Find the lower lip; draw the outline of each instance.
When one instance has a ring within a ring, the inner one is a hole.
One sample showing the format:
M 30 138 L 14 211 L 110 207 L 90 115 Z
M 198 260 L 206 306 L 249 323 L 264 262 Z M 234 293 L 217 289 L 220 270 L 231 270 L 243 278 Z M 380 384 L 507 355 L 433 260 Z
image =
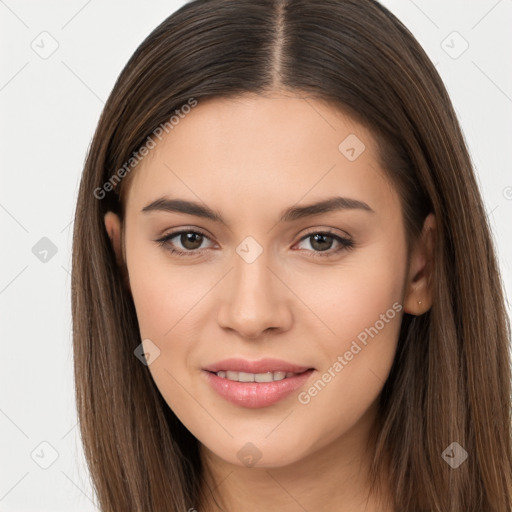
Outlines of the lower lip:
M 214 373 L 207 371 L 202 371 L 205 373 L 209 383 L 216 392 L 228 401 L 234 404 L 249 408 L 259 408 L 271 405 L 286 397 L 305 384 L 314 370 L 310 369 L 298 375 L 277 381 L 262 383 L 251 382 L 245 383 L 230 380 L 226 378 L 219 377 Z

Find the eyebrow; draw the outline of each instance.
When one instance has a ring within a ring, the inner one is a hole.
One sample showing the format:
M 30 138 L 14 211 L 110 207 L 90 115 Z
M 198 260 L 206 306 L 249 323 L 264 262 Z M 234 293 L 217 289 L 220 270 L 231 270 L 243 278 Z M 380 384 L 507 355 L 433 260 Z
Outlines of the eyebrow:
M 293 206 L 286 209 L 279 218 L 279 222 L 289 222 L 334 211 L 356 209 L 371 213 L 376 213 L 368 204 L 362 201 L 350 198 L 336 196 L 314 203 L 309 204 L 302 206 Z M 175 212 L 187 214 L 204 218 L 227 225 L 221 214 L 201 203 L 182 199 L 173 199 L 166 197 L 162 197 L 150 203 L 141 210 L 145 213 L 154 211 Z

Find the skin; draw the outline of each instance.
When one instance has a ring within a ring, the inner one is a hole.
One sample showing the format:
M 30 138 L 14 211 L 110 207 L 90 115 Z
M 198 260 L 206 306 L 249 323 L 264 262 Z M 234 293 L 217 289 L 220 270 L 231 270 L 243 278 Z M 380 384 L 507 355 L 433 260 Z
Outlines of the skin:
M 319 100 L 305 99 L 290 93 L 277 92 L 272 95 L 202 100 L 145 158 L 130 177 L 124 224 L 110 211 L 104 221 L 134 299 L 142 340 L 150 339 L 161 352 L 148 367 L 167 404 L 200 442 L 202 459 L 208 471 L 207 481 L 221 509 L 210 499 L 204 504 L 190 504 L 201 512 L 245 510 L 380 512 L 392 511 L 391 506 L 370 495 L 367 474 L 370 453 L 365 450 L 379 395 L 393 363 L 403 311 L 419 316 L 430 308 L 432 299 L 429 276 L 432 263 L 435 223 L 433 214 L 426 218 L 423 234 L 408 256 L 399 196 L 379 164 L 372 135 L 338 109 Z M 231 404 L 210 388 L 201 372 L 204 366 L 228 357 L 256 360 L 269 356 L 316 369 L 306 386 L 270 407 L 251 409 Z M 374 324 L 395 302 L 403 307 L 307 405 L 298 402 L 298 392 L 306 390 L 346 352 L 360 333 Z M 366 202 L 374 212 L 355 209 L 339 210 L 286 223 L 276 220 L 285 208 L 328 198 L 335 194 Z M 202 202 L 223 215 L 230 227 L 206 219 L 177 212 L 141 212 L 146 205 L 163 195 Z M 165 247 L 154 241 L 181 228 L 198 229 L 206 234 L 200 246 L 204 253 L 185 258 L 168 253 L 170 244 L 183 251 L 195 249 L 177 236 Z M 354 241 L 355 247 L 335 253 L 340 243 L 329 238 L 323 245 L 333 256 L 324 258 L 312 256 L 321 251 L 310 235 L 328 230 Z M 352 162 L 337 147 L 351 133 L 365 144 L 365 150 Z M 248 235 L 254 238 L 264 251 L 250 264 L 235 251 Z M 254 467 L 248 467 L 236 456 L 249 441 L 262 455 Z

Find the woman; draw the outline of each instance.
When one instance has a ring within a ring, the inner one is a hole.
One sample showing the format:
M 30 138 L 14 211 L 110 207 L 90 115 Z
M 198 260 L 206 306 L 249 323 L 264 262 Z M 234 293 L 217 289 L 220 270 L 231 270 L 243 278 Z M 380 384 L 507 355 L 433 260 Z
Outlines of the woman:
M 77 206 L 73 246 L 73 309 L 76 397 L 85 452 L 102 510 L 193 510 L 443 511 L 510 511 L 512 503 L 509 330 L 498 268 L 482 201 L 458 122 L 440 76 L 410 32 L 389 12 L 373 0 L 259 1 L 196 0 L 179 9 L 148 36 L 124 68 L 105 106 L 84 169 Z

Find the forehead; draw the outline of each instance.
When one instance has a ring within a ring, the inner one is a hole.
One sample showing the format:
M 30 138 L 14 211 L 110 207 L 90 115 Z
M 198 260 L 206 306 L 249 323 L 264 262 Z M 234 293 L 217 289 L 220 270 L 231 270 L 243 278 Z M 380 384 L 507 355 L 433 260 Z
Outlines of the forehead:
M 148 202 L 164 195 L 169 195 L 209 202 L 227 209 L 231 203 L 239 216 L 241 207 L 248 214 L 256 208 L 280 209 L 285 204 L 339 194 L 372 202 L 376 209 L 383 208 L 396 198 L 388 179 L 379 167 L 377 149 L 372 135 L 361 125 L 329 103 L 311 98 L 281 94 L 272 96 L 246 95 L 238 98 L 198 100 L 198 104 L 187 114 L 180 117 L 179 121 L 134 170 L 127 197 L 127 209 L 134 208 L 140 211 Z

